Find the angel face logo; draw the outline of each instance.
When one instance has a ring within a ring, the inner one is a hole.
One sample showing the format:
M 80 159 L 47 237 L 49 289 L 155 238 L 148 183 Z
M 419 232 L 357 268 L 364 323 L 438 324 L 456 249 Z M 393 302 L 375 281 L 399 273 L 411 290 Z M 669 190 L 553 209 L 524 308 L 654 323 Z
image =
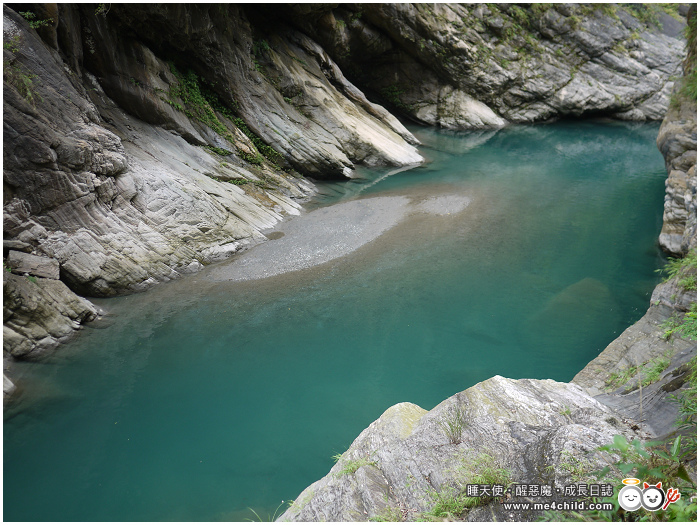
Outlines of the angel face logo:
M 674 502 L 681 498 L 678 490 L 674 488 L 670 488 L 664 493 L 661 481 L 652 486 L 646 482 L 643 483 L 643 490 L 638 487 L 640 480 L 636 478 L 626 478 L 621 481 L 625 486 L 621 489 L 618 495 L 618 502 L 621 508 L 627 511 L 635 511 L 642 507 L 646 510 L 654 512 L 660 510 L 665 510 L 669 504 Z
M 637 486 L 627 485 L 621 489 L 618 495 L 618 502 L 623 509 L 627 511 L 636 511 L 642 506 L 643 493 Z

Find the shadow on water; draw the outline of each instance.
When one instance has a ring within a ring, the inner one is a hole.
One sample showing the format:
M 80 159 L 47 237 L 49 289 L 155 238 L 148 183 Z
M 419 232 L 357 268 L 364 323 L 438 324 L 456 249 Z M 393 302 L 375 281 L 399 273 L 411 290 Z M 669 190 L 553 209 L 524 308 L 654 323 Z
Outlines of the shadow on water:
M 218 271 L 231 271 L 261 248 L 145 293 L 97 302 L 111 314 L 107 322 L 82 331 L 78 339 L 39 365 L 19 365 L 25 389 L 22 404 L 6 413 L 4 439 L 4 517 L 11 521 L 174 521 L 255 519 L 248 506 L 265 516 L 331 469 L 333 454 L 343 452 L 362 429 L 393 404 L 408 400 L 430 409 L 445 398 L 491 376 L 550 378 L 566 382 L 646 309 L 661 259 L 655 244 L 661 221 L 665 174 L 663 160 L 655 148 L 656 125 L 565 123 L 548 126 L 523 126 L 498 131 L 460 134 L 415 129 L 431 163 L 403 171 L 364 170 L 359 178 L 344 184 L 318 184 L 323 194 L 309 209 L 338 202 L 400 197 L 405 206 L 399 220 L 342 257 L 270 278 L 247 281 L 212 280 Z M 319 225 L 286 229 L 281 225 L 267 245 L 319 235 Z

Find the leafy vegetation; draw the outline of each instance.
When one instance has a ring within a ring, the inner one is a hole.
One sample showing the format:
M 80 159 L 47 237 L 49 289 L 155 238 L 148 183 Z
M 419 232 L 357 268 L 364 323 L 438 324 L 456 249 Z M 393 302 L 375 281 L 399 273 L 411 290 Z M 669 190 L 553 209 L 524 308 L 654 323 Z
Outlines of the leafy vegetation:
M 658 381 L 662 372 L 670 365 L 671 350 L 661 355 L 638 366 L 632 366 L 612 373 L 606 382 L 609 390 L 614 390 L 626 384 L 634 376 L 638 376 L 638 386 L 645 387 Z
M 211 152 L 221 156 L 228 156 L 232 154 L 232 152 L 223 148 L 220 148 L 209 145 L 202 146 Z
M 678 285 L 684 290 L 689 291 L 693 291 L 697 290 L 697 252 L 694 248 L 684 258 L 669 258 L 665 266 L 656 272 L 667 275 L 662 282 L 667 282 L 674 278 L 678 278 Z
M 697 361 L 691 361 L 686 366 L 685 388 L 669 397 L 678 404 L 679 417 L 675 424 L 683 433 L 668 443 L 652 442 L 643 443 L 638 440 L 629 441 L 621 435 L 614 436 L 612 443 L 599 448 L 599 452 L 614 454 L 615 461 L 608 461 L 608 466 L 598 472 L 590 472 L 598 481 L 612 484 L 617 488 L 610 498 L 591 498 L 591 502 L 605 502 L 613 504 L 613 511 L 590 511 L 574 512 L 546 511 L 543 521 L 666 521 L 697 522 L 697 487 L 690 473 L 691 467 L 696 469 L 697 433 Z M 641 509 L 633 513 L 626 513 L 620 507 L 617 499 L 620 488 L 620 479 L 634 477 L 651 484 L 661 482 L 664 489 L 675 488 L 679 490 L 681 498 L 671 504 L 664 510 L 651 512 Z
M 333 456 L 333 458 L 336 462 L 343 461 L 343 468 L 335 474 L 336 477 L 340 477 L 344 475 L 348 475 L 353 474 L 361 467 L 371 465 L 376 465 L 376 462 L 371 460 L 369 457 L 363 457 L 351 460 L 344 459 L 345 454 L 338 454 Z
M 251 154 L 237 148 L 237 155 L 251 164 L 261 165 L 266 158 L 275 167 L 279 168 L 278 162 L 282 157 L 250 130 L 242 119 L 234 116 L 228 108 L 222 104 L 217 95 L 207 86 L 205 81 L 190 69 L 183 74 L 170 62 L 171 71 L 177 79 L 177 83 L 170 86 L 167 96 L 161 95 L 161 99 L 176 109 L 183 112 L 190 118 L 200 121 L 231 143 L 235 145 L 235 139 L 232 133 L 221 120 L 218 115 L 226 117 L 251 140 L 255 147 L 255 152 Z M 224 153 L 222 148 L 208 146 L 209 150 L 221 155 L 230 155 L 231 152 Z M 261 50 L 269 49 L 269 45 L 264 40 L 258 43 Z M 184 105 L 177 101 L 182 101 Z
M 650 361 L 641 371 L 641 379 L 640 386 L 644 387 L 657 382 L 660 378 L 662 372 L 667 369 L 671 361 L 669 357 L 669 352 Z
M 4 80 L 14 87 L 18 92 L 30 105 L 35 106 L 37 102 L 42 100 L 41 96 L 36 93 L 34 86 L 34 80 L 39 77 L 29 71 L 13 57 L 3 58 L 3 76 Z M 9 51 L 13 54 L 17 53 L 20 48 L 20 36 L 16 34 L 13 38 L 3 43 L 3 49 Z
M 111 8 L 111 4 L 99 3 L 96 9 L 95 10 L 95 15 L 106 17 L 106 16 Z
M 677 285 L 684 291 L 697 291 L 697 250 L 691 250 L 684 258 L 670 258 L 664 267 L 658 272 L 666 275 L 664 283 L 676 278 Z M 661 325 L 665 332 L 664 337 L 669 340 L 674 335 L 686 338 L 697 339 L 697 303 L 693 302 L 687 312 L 677 312 Z
M 675 335 L 684 338 L 689 338 L 697 340 L 697 303 L 695 302 L 691 304 L 689 311 L 681 313 L 676 313 L 664 322 L 661 326 L 665 331 L 664 336 L 667 340 Z
M 579 458 L 567 451 L 563 451 L 560 457 L 558 466 L 562 470 L 568 473 L 571 479 L 574 483 L 590 483 L 595 481 L 595 476 L 592 475 L 593 463 L 589 460 Z
M 51 18 L 39 20 L 37 19 L 36 14 L 31 11 L 24 11 L 19 13 L 28 23 L 31 28 L 36 29 L 43 27 L 46 27 L 53 24 L 54 21 Z
M 494 499 L 493 496 L 476 496 L 468 495 L 464 487 L 470 485 L 478 485 L 501 486 L 505 490 L 512 482 L 509 470 L 499 467 L 494 458 L 488 454 L 482 453 L 475 457 L 463 459 L 456 472 L 456 483 L 461 488 L 457 489 L 450 486 L 446 486 L 432 494 L 433 506 L 430 511 L 423 514 L 423 518 L 433 521 L 452 520 L 462 518 L 468 509 L 485 504 Z

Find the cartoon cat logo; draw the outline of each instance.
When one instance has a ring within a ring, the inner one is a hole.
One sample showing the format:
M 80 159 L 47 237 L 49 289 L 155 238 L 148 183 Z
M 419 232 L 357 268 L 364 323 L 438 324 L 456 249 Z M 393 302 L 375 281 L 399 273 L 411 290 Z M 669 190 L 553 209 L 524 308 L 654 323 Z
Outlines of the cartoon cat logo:
M 642 493 L 642 499 L 641 504 L 643 508 L 649 511 L 657 511 L 663 506 L 665 499 L 665 495 L 662 487 L 662 483 L 660 482 L 655 485 L 650 485 L 644 481 L 643 485 L 644 489 Z

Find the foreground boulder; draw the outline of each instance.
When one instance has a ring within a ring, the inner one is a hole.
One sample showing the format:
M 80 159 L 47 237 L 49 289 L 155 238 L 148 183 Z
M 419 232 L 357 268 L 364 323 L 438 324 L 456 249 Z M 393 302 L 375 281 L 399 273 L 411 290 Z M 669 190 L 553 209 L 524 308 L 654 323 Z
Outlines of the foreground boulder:
M 636 436 L 629 423 L 609 408 L 589 396 L 578 385 L 545 380 L 514 380 L 496 376 L 451 397 L 428 412 L 410 403 L 402 403 L 392 407 L 360 434 L 327 475 L 304 490 L 278 521 L 361 521 L 384 519 L 414 521 L 433 508 L 442 497 L 464 491 L 468 483 L 480 484 L 489 471 L 500 470 L 500 483 L 535 483 L 552 487 L 554 497 L 572 481 L 572 472 L 563 465 L 577 462 L 593 469 L 604 467 L 604 459 L 594 452 L 596 448 L 612 441 L 614 435 Z M 512 520 L 513 516 L 498 501 L 475 507 L 462 517 L 471 521 Z
M 98 314 L 97 309 L 88 301 L 76 295 L 61 280 L 15 275 L 3 270 L 3 355 L 4 371 L 8 372 L 14 359 L 26 360 L 39 358 L 74 336 L 83 323 L 94 320 Z M 4 397 L 11 395 L 15 389 L 13 381 L 4 374 Z

